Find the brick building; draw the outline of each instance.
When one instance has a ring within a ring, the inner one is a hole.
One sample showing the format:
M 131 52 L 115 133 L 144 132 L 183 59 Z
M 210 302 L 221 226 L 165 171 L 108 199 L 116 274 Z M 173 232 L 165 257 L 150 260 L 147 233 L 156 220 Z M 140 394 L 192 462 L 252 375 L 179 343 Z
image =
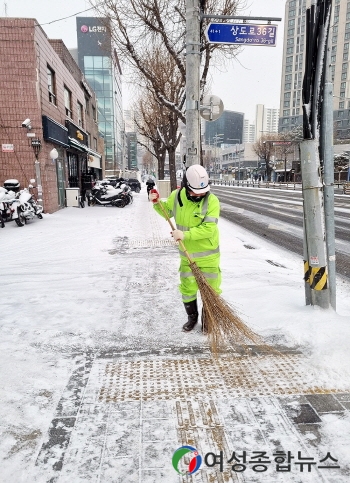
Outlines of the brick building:
M 65 188 L 76 187 L 83 191 L 91 174 L 95 178 L 103 178 L 103 141 L 98 134 L 96 97 L 62 40 L 49 40 L 35 19 L 9 18 L 0 18 L 0 56 L 2 68 L 0 72 L 0 135 L 2 147 L 0 154 L 0 186 L 7 179 L 18 179 L 23 187 L 28 186 L 30 179 L 36 179 L 37 195 L 43 200 L 44 212 L 53 212 L 65 206 Z M 58 153 L 58 157 L 55 161 L 49 156 L 54 147 Z M 25 119 L 30 119 L 29 126 L 22 126 Z

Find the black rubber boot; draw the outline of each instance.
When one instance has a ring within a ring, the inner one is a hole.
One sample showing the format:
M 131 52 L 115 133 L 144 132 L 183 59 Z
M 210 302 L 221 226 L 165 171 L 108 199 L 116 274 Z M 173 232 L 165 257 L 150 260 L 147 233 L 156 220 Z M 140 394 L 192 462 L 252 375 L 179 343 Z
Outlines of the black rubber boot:
M 192 330 L 193 330 L 198 321 L 198 315 L 197 300 L 192 301 L 187 303 L 183 303 L 188 316 L 188 320 L 183 326 L 183 331 L 188 332 Z
M 201 319 L 202 327 L 202 332 L 203 334 L 207 334 L 208 330 L 207 331 L 206 317 L 206 313 L 204 307 L 202 307 Z

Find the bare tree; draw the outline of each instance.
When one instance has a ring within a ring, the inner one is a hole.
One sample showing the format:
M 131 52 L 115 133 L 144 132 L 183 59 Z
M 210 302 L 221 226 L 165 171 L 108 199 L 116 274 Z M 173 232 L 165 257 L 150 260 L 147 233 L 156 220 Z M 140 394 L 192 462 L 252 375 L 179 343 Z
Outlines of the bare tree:
M 266 178 L 268 181 L 271 180 L 272 165 L 271 163 L 273 155 L 275 151 L 274 142 L 279 140 L 279 136 L 276 132 L 262 135 L 252 146 L 253 151 L 257 154 L 259 158 L 265 162 Z
M 342 152 L 342 153 L 334 155 L 334 169 L 338 174 L 338 181 L 340 181 L 341 176 L 341 172 L 350 170 L 349 169 L 349 165 L 350 153 L 348 152 Z
M 170 128 L 174 130 L 179 120 L 186 122 L 184 110 L 186 78 L 185 59 L 186 0 L 117 0 L 104 0 L 103 4 L 97 0 L 90 0 L 102 17 L 108 18 L 111 22 L 111 34 L 121 59 L 126 65 L 134 82 L 135 72 L 139 73 L 138 80 L 144 88 L 152 92 L 154 98 L 159 104 L 172 113 L 174 121 Z M 211 59 L 215 53 L 217 64 L 224 62 L 228 59 L 234 59 L 239 49 L 231 46 L 207 43 L 206 37 L 202 34 L 200 49 L 202 53 L 201 86 L 202 94 L 206 86 Z M 246 0 L 201 0 L 201 9 L 207 13 L 222 15 L 236 15 L 239 7 L 244 8 Z M 175 169 L 175 144 L 168 144 L 171 183 L 176 186 Z M 163 75 L 159 75 L 160 71 L 155 63 L 157 59 L 172 67 L 164 69 Z M 201 29 L 203 34 L 209 20 L 204 19 L 201 23 Z M 176 140 L 174 132 L 170 132 L 169 140 Z M 172 83 L 177 88 L 171 89 Z M 164 77 L 168 79 L 164 84 Z
M 140 99 L 137 103 L 138 109 L 138 114 L 135 119 L 135 123 L 139 133 L 143 137 L 148 141 L 145 143 L 138 138 L 138 143 L 146 148 L 152 155 L 156 157 L 158 166 L 158 179 L 164 179 L 164 170 L 166 154 L 166 146 L 163 141 L 164 135 L 163 131 L 166 124 L 166 119 L 163 115 L 163 110 L 153 98 L 151 94 L 149 93 L 144 99 Z

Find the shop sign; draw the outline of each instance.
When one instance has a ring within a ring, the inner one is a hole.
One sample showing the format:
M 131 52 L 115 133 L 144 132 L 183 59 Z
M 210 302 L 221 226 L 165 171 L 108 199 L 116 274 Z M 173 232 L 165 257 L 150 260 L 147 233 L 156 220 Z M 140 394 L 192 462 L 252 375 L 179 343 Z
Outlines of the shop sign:
M 12 144 L 2 144 L 2 152 L 14 152 L 14 145 Z

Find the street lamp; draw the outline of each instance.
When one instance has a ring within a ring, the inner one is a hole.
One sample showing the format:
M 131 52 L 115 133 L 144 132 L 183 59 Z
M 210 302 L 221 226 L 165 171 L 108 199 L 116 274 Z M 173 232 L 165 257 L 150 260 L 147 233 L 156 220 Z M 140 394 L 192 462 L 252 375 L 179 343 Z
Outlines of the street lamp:
M 58 151 L 54 148 L 50 151 L 49 155 L 53 162 L 57 159 L 59 155 Z

